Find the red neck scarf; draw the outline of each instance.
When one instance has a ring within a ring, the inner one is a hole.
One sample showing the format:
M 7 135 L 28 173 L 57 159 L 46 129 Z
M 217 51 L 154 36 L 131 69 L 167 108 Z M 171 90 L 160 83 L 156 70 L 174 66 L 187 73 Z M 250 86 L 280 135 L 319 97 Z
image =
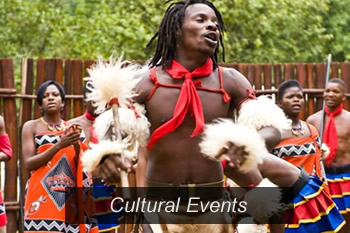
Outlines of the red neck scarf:
M 88 120 L 93 121 L 95 121 L 96 117 L 92 115 L 86 110 L 85 112 L 85 116 Z
M 204 117 L 202 106 L 200 100 L 196 87 L 192 79 L 195 77 L 203 77 L 207 76 L 211 74 L 213 70 L 213 64 L 211 59 L 209 58 L 207 62 L 203 66 L 196 68 L 193 72 L 189 72 L 186 68 L 174 60 L 173 59 L 171 67 L 166 69 L 169 75 L 174 79 L 184 79 L 181 89 L 173 114 L 173 118 L 155 130 L 152 135 L 147 146 L 147 150 L 151 150 L 154 144 L 161 138 L 177 129 L 180 126 L 188 112 L 195 118 L 196 126 L 190 137 L 194 137 L 198 135 L 203 131 L 205 122 Z
M 330 153 L 326 160 L 326 165 L 329 166 L 334 158 L 337 151 L 338 144 L 338 140 L 336 127 L 335 124 L 334 117 L 340 114 L 341 114 L 343 107 L 342 103 L 335 111 L 331 112 L 327 106 L 325 106 L 325 112 L 329 117 L 328 121 L 327 121 L 323 136 L 323 142 L 327 144 L 328 147 L 330 147 Z
M 98 142 L 98 138 L 95 136 L 94 131 L 94 126 L 92 123 L 90 130 L 90 142 L 95 143 L 93 144 L 97 144 Z M 85 117 L 89 120 L 93 122 L 95 121 L 96 117 L 96 116 L 91 115 L 86 109 L 85 113 Z

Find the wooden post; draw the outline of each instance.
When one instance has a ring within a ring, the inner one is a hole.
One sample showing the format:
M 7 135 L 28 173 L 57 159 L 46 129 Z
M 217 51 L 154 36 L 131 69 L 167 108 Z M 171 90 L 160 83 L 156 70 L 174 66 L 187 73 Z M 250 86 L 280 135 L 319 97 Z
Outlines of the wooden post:
M 18 210 L 19 204 L 17 200 L 17 145 L 18 138 L 17 115 L 16 103 L 15 98 L 9 97 L 3 97 L 4 116 L 5 126 L 7 132 L 9 136 L 12 147 L 13 152 L 13 156 L 11 160 L 6 162 L 5 177 L 5 202 L 8 202 L 7 215 L 8 220 L 7 229 L 7 233 L 15 233 L 18 228 L 17 222 L 18 216 Z M 0 62 L 1 80 L 1 84 L 0 84 L 2 88 L 15 88 L 13 60 L 11 59 L 1 59 Z

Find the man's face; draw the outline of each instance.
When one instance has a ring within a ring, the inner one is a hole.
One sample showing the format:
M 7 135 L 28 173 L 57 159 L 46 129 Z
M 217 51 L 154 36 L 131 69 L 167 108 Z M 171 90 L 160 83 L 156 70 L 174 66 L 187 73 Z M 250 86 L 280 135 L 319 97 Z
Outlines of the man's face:
M 182 48 L 186 52 L 199 52 L 209 56 L 213 55 L 218 45 L 220 33 L 219 32 L 218 20 L 216 16 L 214 11 L 208 6 L 204 4 L 192 4 L 186 8 L 184 20 L 180 33 L 180 37 L 177 39 L 178 43 L 178 49 Z
M 333 83 L 331 82 L 329 83 L 328 83 L 325 90 L 323 94 L 323 97 L 327 106 L 331 109 L 338 108 L 336 107 L 340 106 L 345 99 L 344 91 L 341 85 L 337 83 Z
M 297 87 L 291 87 L 286 89 L 283 95 L 282 100 L 280 100 L 278 104 L 283 110 L 287 116 L 298 116 L 304 106 L 304 100 L 302 91 Z

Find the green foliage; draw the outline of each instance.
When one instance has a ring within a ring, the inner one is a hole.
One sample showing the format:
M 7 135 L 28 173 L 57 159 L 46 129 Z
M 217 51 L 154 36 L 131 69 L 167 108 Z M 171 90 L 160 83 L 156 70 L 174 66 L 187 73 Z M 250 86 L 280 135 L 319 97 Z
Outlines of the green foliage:
M 324 24 L 326 29 L 332 36 L 332 40 L 328 43 L 327 48 L 328 53 L 333 53 L 333 59 L 339 61 L 350 60 L 350 0 L 331 0 L 329 7 L 329 12 L 325 16 L 325 20 Z
M 125 59 L 146 60 L 154 53 L 145 49 L 147 43 L 157 30 L 159 24 L 166 7 L 161 0 L 0 0 L 0 23 L 1 27 L 0 40 L 0 57 L 32 57 L 89 58 L 94 59 L 100 55 L 108 57 L 112 54 L 124 54 Z M 226 48 L 226 62 L 315 62 L 325 60 L 325 54 L 330 52 L 336 54 L 335 59 L 342 61 L 350 58 L 350 12 L 350 0 L 215 0 L 214 3 L 223 15 L 227 29 L 224 40 Z

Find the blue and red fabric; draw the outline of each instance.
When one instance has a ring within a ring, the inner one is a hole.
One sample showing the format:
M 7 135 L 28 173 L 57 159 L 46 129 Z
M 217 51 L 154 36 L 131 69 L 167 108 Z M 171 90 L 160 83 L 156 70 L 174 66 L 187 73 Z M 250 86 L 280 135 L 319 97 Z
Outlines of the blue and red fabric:
M 350 213 L 350 165 L 349 165 L 341 167 L 346 171 L 342 173 L 334 173 L 334 174 L 329 172 L 330 168 L 326 168 L 326 176 L 329 188 L 330 193 L 333 200 L 336 204 L 342 214 Z
M 112 211 L 111 207 L 111 203 L 114 198 L 118 196 L 116 190 L 116 186 L 106 186 L 102 184 L 93 184 L 93 195 L 94 197 L 96 210 L 94 218 L 97 220 L 98 224 L 99 232 L 103 232 L 119 228 L 120 224 L 119 220 L 120 221 L 123 217 L 123 212 L 116 213 Z
M 329 194 L 325 183 L 317 177 L 310 175 L 308 181 L 298 194 L 293 198 L 292 209 L 287 210 L 285 215 L 286 221 L 285 233 L 307 233 L 311 232 L 324 233 L 335 233 L 339 231 L 345 223 L 345 222 L 336 205 L 331 198 Z

